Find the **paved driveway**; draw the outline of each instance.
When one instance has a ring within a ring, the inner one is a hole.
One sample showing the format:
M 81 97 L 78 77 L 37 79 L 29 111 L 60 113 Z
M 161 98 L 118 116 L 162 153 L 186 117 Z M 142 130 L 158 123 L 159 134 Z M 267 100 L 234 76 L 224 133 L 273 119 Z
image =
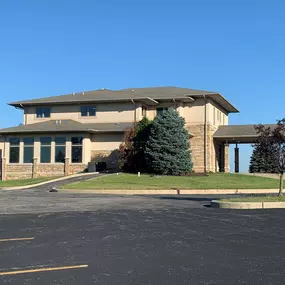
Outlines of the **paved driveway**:
M 3 215 L 0 220 L 1 238 L 22 237 L 33 237 L 33 240 L 0 242 L 0 279 L 0 284 L 53 285 L 125 284 L 226 284 L 284 284 L 285 276 L 284 267 L 285 263 L 284 210 L 238 211 L 231 211 L 207 208 L 191 208 L 166 204 L 165 208 L 123 209 L 102 209 L 95 212 L 77 212 L 46 214 Z M 32 270 L 28 273 L 16 275 L 9 274 L 19 270 Z M 88 267 L 63 270 L 66 267 L 78 265 Z M 44 271 L 51 268 L 58 268 L 58 271 Z M 34 272 L 40 268 L 44 272 Z M 3 271 L 10 275 L 2 276 Z
M 132 284 L 219 284 L 285 284 L 285 235 L 284 210 L 232 210 L 214 209 L 203 206 L 208 204 L 212 197 L 198 196 L 185 197 L 175 196 L 140 197 L 84 195 L 69 194 L 65 192 L 49 193 L 50 186 L 18 191 L 0 191 L 0 265 L 0 284 L 53 285 Z

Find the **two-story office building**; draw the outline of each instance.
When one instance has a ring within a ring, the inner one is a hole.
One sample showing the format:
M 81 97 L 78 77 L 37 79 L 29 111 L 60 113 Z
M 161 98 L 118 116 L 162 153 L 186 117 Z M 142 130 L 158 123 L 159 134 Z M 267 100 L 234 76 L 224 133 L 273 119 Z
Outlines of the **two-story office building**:
M 173 87 L 155 87 L 153 88 L 137 88 L 121 90 L 111 90 L 105 89 L 37 99 L 14 102 L 8 104 L 23 111 L 23 124 L 13 127 L 0 130 L 0 150 L 2 158 L 2 179 L 9 179 L 55 175 L 68 175 L 82 171 L 87 168 L 88 162 L 93 161 L 106 163 L 107 168 L 117 168 L 116 162 L 117 152 L 125 131 L 145 116 L 152 119 L 166 108 L 175 108 L 186 121 L 186 126 L 191 136 L 191 148 L 195 172 L 214 171 L 229 171 L 228 145 L 215 143 L 213 136 L 219 126 L 228 125 L 228 115 L 239 111 L 217 92 L 211 92 Z

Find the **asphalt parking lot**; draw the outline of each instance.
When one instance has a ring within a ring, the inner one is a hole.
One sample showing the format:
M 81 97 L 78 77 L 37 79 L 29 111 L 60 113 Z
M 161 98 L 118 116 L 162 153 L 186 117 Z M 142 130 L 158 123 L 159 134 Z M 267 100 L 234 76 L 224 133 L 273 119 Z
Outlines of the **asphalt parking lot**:
M 23 192 L 18 198 L 14 197 L 18 192 L 1 193 L 0 214 L 0 284 L 44 284 L 86 285 L 91 284 L 246 284 L 284 284 L 285 276 L 285 237 L 284 210 L 230 210 L 214 209 L 202 206 L 209 203 L 210 197 L 152 197 L 74 196 L 66 194 L 41 192 L 33 190 Z M 37 206 L 30 206 L 40 201 L 43 203 L 42 210 Z M 80 205 L 82 210 L 78 211 L 76 204 Z M 10 215 L 9 209 L 13 209 L 14 213 Z M 61 206 L 68 204 L 60 211 Z M 22 209 L 17 204 L 22 205 Z M 10 240 L 15 238 L 20 240 Z M 7 207 L 2 206 L 6 203 Z

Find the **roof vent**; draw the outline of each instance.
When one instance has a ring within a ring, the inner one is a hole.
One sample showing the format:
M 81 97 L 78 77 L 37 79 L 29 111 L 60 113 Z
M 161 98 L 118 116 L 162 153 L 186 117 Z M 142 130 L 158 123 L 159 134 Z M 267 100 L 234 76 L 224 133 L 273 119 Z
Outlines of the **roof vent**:
M 84 92 L 82 92 L 82 95 L 84 95 Z

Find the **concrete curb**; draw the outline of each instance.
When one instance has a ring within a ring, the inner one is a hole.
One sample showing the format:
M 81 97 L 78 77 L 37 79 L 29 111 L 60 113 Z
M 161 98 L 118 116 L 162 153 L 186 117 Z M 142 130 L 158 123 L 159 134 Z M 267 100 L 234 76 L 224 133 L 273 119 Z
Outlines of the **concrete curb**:
M 68 176 L 66 176 L 58 178 L 51 180 L 46 181 L 35 184 L 33 184 L 22 186 L 10 187 L 6 187 L 0 188 L 0 190 L 22 190 L 30 188 L 44 185 L 49 183 L 66 180 L 72 178 L 77 177 L 86 176 L 94 174 L 98 174 L 100 172 L 94 172 L 90 173 L 84 173 L 76 174 Z
M 275 194 L 280 191 L 277 189 L 187 189 L 183 190 L 175 189 L 141 189 L 143 190 L 137 189 L 133 189 L 128 190 L 120 189 L 58 189 L 61 191 L 66 191 L 70 193 L 79 194 L 106 194 L 111 195 L 109 194 L 118 195 L 212 195 L 235 194 Z
M 214 201 L 211 201 L 211 207 L 215 208 L 232 209 L 261 209 L 280 208 L 285 208 L 285 202 L 225 202 L 216 200 L 212 200 Z

